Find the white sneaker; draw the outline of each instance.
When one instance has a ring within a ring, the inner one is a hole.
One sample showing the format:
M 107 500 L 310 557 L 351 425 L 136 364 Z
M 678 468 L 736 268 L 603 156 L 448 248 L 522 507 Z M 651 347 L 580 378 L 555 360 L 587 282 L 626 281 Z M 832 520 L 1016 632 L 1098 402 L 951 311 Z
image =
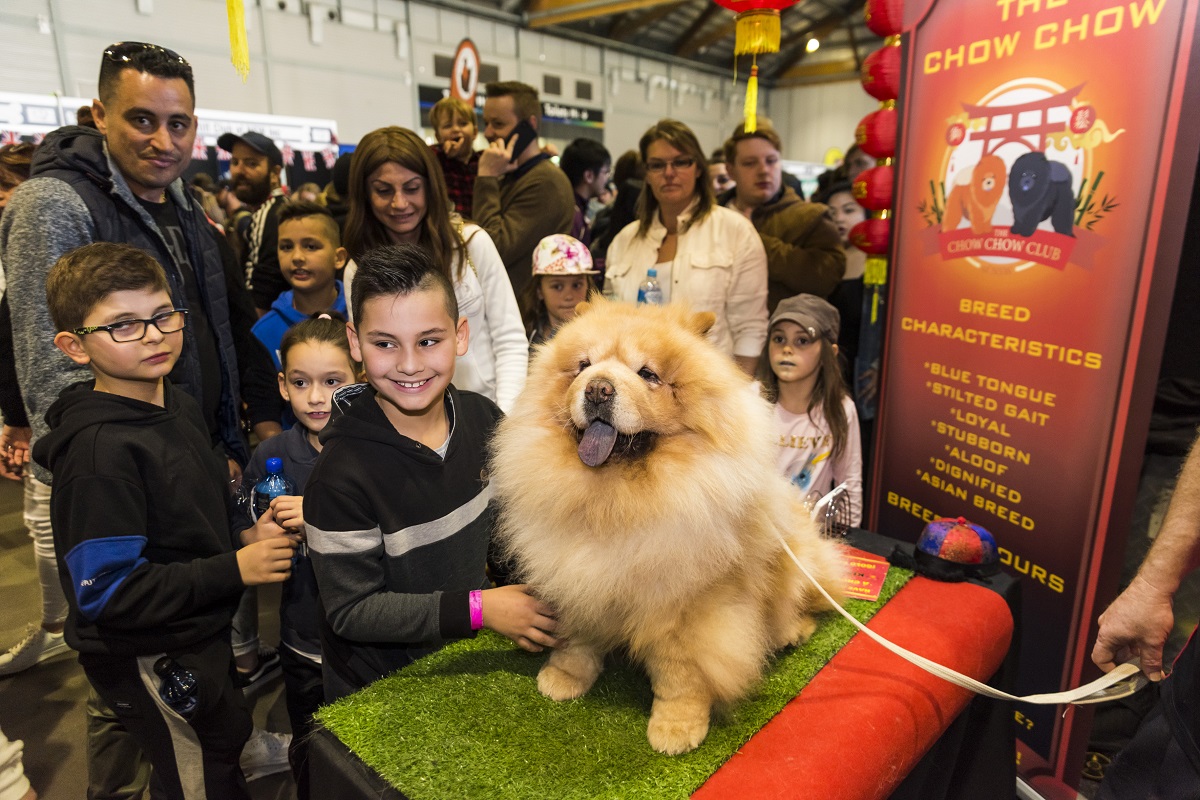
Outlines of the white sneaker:
M 243 749 L 240 759 L 240 765 L 247 781 L 253 780 L 290 769 L 288 758 L 288 750 L 292 738 L 291 734 L 277 733 L 255 728 Z
M 0 655 L 0 676 L 13 675 L 51 658 L 70 651 L 62 633 L 49 633 L 37 623 L 32 623 L 28 628 L 24 637 L 6 652 Z

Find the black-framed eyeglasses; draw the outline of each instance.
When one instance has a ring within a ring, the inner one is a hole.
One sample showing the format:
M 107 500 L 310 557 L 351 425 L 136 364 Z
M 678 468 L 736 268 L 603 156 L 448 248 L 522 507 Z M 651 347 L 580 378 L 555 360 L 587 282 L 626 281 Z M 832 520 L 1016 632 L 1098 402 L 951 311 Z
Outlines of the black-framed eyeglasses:
M 154 325 L 163 335 L 181 331 L 186 323 L 187 309 L 173 309 L 156 315 L 148 319 L 129 319 L 106 325 L 82 327 L 70 331 L 81 336 L 102 331 L 108 332 L 114 342 L 121 343 L 140 341 L 145 335 L 148 325 Z
M 105 59 L 117 64 L 132 63 L 137 55 L 148 52 L 160 52 L 169 59 L 177 62 L 190 71 L 191 68 L 189 62 L 176 52 L 156 44 L 132 41 L 125 41 L 112 44 L 102 52 Z
M 696 163 L 696 159 L 689 157 L 680 157 L 669 161 L 656 159 L 651 159 L 646 162 L 646 168 L 649 173 L 659 173 L 664 172 L 668 165 L 678 172 L 693 167 Z

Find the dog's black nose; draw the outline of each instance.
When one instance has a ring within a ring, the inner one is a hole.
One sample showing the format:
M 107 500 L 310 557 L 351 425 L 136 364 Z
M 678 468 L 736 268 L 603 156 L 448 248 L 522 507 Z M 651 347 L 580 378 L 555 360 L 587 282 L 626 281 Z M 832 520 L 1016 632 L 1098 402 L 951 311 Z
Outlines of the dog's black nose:
M 593 379 L 587 385 L 585 391 L 585 397 L 588 402 L 598 405 L 605 403 L 614 395 L 615 389 L 612 383 L 606 379 Z

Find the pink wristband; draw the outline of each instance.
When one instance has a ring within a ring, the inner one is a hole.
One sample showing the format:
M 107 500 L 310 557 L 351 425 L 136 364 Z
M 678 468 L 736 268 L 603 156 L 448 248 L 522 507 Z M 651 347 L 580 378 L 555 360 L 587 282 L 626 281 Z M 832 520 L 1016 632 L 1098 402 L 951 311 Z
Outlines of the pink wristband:
M 469 591 L 470 624 L 473 631 L 477 631 L 483 627 L 482 603 L 481 590 Z

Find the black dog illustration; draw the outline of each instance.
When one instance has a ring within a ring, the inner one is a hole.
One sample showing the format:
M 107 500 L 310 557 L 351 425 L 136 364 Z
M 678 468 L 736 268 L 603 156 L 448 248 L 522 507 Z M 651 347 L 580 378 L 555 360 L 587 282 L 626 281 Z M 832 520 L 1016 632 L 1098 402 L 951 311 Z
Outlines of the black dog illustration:
M 1021 156 L 1015 160 L 1010 170 L 1008 182 L 1010 199 L 1012 203 L 1014 219 L 1011 229 L 1012 234 L 1024 237 L 1032 236 L 1039 223 L 1049 218 L 1056 233 L 1073 236 L 1073 220 L 1075 208 L 1075 200 L 1072 189 L 1072 177 L 1067 167 L 1061 163 L 1049 160 L 1042 152 L 1033 152 Z

